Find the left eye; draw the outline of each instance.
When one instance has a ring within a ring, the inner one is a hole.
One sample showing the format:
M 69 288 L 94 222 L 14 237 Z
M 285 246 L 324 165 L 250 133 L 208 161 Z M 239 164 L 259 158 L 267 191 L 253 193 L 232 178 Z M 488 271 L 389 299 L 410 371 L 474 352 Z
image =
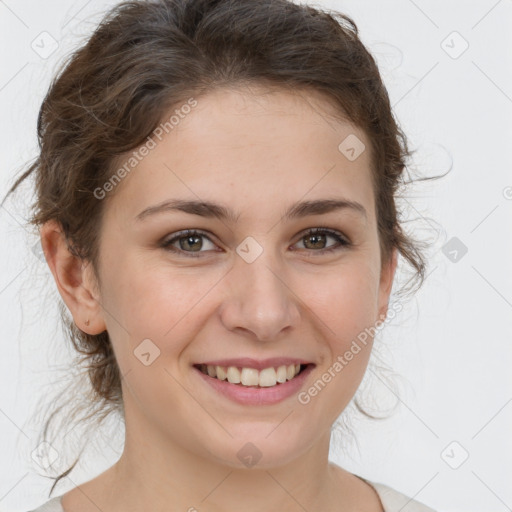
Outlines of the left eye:
M 303 234 L 298 243 L 308 240 L 307 245 L 312 245 L 314 249 L 316 244 L 316 250 L 308 251 L 323 254 L 333 251 L 345 248 L 351 245 L 349 241 L 336 231 L 324 228 L 313 228 Z M 208 235 L 200 231 L 194 230 L 186 230 L 176 234 L 176 235 L 162 243 L 163 248 L 179 254 L 185 254 L 192 257 L 200 257 L 200 254 L 193 254 L 196 253 L 208 252 L 200 250 L 203 248 L 202 238 L 206 238 L 214 249 L 215 245 L 209 238 Z M 329 237 L 335 240 L 337 243 L 330 246 L 318 248 L 318 244 L 325 245 L 326 241 Z M 179 247 L 174 246 L 178 243 Z
M 320 250 L 312 251 L 315 252 L 324 254 L 327 252 L 335 251 L 339 249 L 342 249 L 351 245 L 349 241 L 336 231 L 324 228 L 314 228 L 307 231 L 302 237 L 300 241 L 311 240 L 312 242 L 307 243 L 314 246 L 319 243 L 324 245 L 329 237 L 335 240 L 338 243 L 327 247 L 321 247 Z

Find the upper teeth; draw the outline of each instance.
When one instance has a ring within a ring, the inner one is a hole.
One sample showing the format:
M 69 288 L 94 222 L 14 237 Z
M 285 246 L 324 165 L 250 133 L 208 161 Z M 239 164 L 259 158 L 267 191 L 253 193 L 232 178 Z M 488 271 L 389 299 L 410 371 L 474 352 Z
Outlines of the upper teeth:
M 270 367 L 259 371 L 253 368 L 239 368 L 232 366 L 226 367 L 207 365 L 202 364 L 201 371 L 208 374 L 211 377 L 215 377 L 221 380 L 226 380 L 233 384 L 241 384 L 247 386 L 255 386 L 268 387 L 275 386 L 277 382 L 283 383 L 294 378 L 300 372 L 300 364 L 283 365 L 276 368 Z

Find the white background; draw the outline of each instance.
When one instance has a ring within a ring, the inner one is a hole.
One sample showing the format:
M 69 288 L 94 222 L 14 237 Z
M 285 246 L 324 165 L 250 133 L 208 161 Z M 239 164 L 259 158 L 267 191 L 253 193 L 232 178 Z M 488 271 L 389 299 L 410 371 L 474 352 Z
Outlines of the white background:
M 400 375 L 400 405 L 393 417 L 382 422 L 356 421 L 358 447 L 350 448 L 345 456 L 333 451 L 332 459 L 347 469 L 376 482 L 382 482 L 443 512 L 512 511 L 512 375 L 512 175 L 511 154 L 512 126 L 512 0 L 468 2 L 411 0 L 375 1 L 333 1 L 310 4 L 334 8 L 354 17 L 363 41 L 377 59 L 396 114 L 416 153 L 412 174 L 440 175 L 453 166 L 448 176 L 433 183 L 415 186 L 401 202 L 411 220 L 406 226 L 417 238 L 430 240 L 428 278 L 422 289 L 387 327 L 380 341 L 387 349 L 393 369 Z M 2 323 L 2 356 L 0 360 L 0 511 L 26 511 L 46 501 L 51 481 L 37 475 L 31 456 L 43 416 L 28 424 L 37 406 L 42 412 L 63 378 L 63 365 L 71 355 L 58 325 L 55 286 L 48 269 L 31 251 L 37 239 L 24 228 L 30 196 L 21 193 L 0 208 L 0 307 Z M 16 172 L 36 154 L 36 123 L 38 110 L 51 79 L 62 60 L 93 28 L 99 14 L 115 1 L 0 1 L 1 72 L 0 77 L 0 151 L 2 161 L 0 190 L 3 197 Z M 56 496 L 95 476 L 118 460 L 122 431 L 115 439 L 101 440 L 75 471 L 58 486 Z M 30 46 L 44 30 L 60 44 L 55 52 L 44 60 Z M 442 249 L 454 236 L 467 247 L 467 253 L 453 263 Z M 465 455 L 470 457 L 457 469 L 451 468 Z M 380 395 L 392 392 L 381 384 Z M 458 56 L 466 41 L 469 47 Z

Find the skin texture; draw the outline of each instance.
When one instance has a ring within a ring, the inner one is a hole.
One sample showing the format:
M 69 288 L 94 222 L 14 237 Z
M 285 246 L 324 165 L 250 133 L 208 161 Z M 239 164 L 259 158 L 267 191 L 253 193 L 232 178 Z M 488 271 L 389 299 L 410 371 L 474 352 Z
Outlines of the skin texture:
M 360 129 L 326 115 L 332 107 L 320 94 L 252 89 L 219 89 L 197 98 L 197 106 L 149 152 L 108 198 L 101 230 L 99 287 L 90 265 L 82 264 L 68 253 L 60 228 L 52 221 L 41 228 L 42 245 L 58 288 L 78 327 L 93 335 L 108 330 L 123 378 L 126 430 L 125 449 L 119 461 L 106 472 L 66 493 L 62 502 L 65 512 L 165 510 L 235 511 L 242 501 L 247 512 L 266 510 L 381 511 L 381 503 L 372 488 L 357 477 L 328 461 L 330 428 L 352 398 L 366 370 L 372 344 L 371 340 L 327 386 L 305 406 L 294 396 L 274 405 L 251 406 L 236 404 L 206 386 L 191 365 L 201 361 L 237 357 L 301 357 L 316 364 L 303 389 L 310 387 L 349 347 L 358 334 L 385 317 L 396 265 L 396 250 L 391 261 L 382 268 L 371 179 L 369 141 Z M 166 212 L 135 221 L 136 215 L 146 208 L 172 198 L 215 201 L 240 213 L 237 223 L 180 212 Z M 361 203 L 368 213 L 366 218 L 348 209 L 291 220 L 282 219 L 285 210 L 296 201 L 343 198 Z M 197 241 L 201 257 L 186 256 L 198 253 L 182 237 L 181 255 L 161 247 L 160 243 L 183 229 L 198 229 L 208 234 Z M 328 234 L 323 245 L 304 234 L 306 229 L 326 226 L 350 240 L 351 245 L 327 254 L 321 249 L 339 244 Z M 367 148 L 355 161 L 349 161 L 337 147 L 349 134 L 355 134 Z M 254 238 L 264 250 L 254 262 L 248 264 L 235 250 L 248 235 Z M 133 353 L 145 338 L 159 348 L 160 355 L 147 367 Z M 253 443 L 263 455 L 257 465 L 247 469 L 236 454 L 247 442 Z

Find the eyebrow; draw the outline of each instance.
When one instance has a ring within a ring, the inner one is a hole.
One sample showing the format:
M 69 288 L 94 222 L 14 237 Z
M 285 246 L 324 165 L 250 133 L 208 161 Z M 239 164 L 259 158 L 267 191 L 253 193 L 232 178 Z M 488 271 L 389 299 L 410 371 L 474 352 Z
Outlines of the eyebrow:
M 147 208 L 140 212 L 135 218 L 136 221 L 141 221 L 152 215 L 167 212 L 177 211 L 200 216 L 207 218 L 216 218 L 220 220 L 225 220 L 234 223 L 238 221 L 240 214 L 222 205 L 207 201 L 186 200 L 172 199 Z M 291 220 L 313 215 L 320 215 L 341 210 L 350 210 L 356 212 L 367 220 L 367 214 L 366 210 L 362 204 L 354 201 L 343 199 L 318 199 L 318 200 L 299 202 L 292 205 L 284 214 L 284 219 Z

